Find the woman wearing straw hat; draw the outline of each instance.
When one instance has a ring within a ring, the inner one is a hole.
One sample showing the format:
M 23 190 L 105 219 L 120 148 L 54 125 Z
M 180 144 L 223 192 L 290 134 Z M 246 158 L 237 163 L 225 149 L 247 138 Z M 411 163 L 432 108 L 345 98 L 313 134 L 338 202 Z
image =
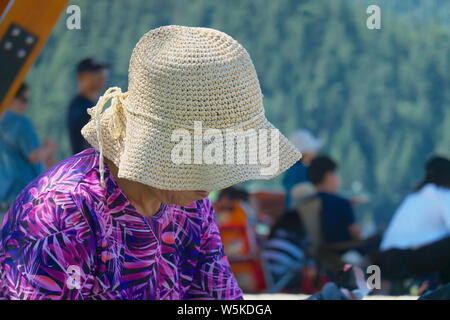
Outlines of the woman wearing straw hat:
M 300 158 L 300 153 L 280 134 L 278 146 L 280 159 L 276 172 L 262 174 L 263 163 L 208 163 L 196 161 L 186 163 L 173 160 L 173 150 L 182 143 L 173 139 L 173 131 L 181 129 L 190 134 L 194 132 L 194 123 L 202 122 L 202 127 L 221 131 L 275 129 L 265 118 L 259 83 L 251 59 L 243 47 L 228 35 L 212 29 L 175 26 L 165 26 L 150 31 L 141 38 L 132 52 L 129 69 L 129 91 L 123 94 L 119 88 L 110 88 L 89 111 L 92 119 L 82 130 L 82 134 L 93 147 L 64 160 L 34 180 L 23 190 L 7 213 L 3 223 L 0 259 L 2 273 L 0 287 L 4 297 L 12 299 L 242 299 L 242 293 L 232 273 L 223 248 L 211 204 L 207 197 L 209 191 L 223 188 L 249 179 L 268 179 L 283 172 Z M 190 141 L 180 139 L 186 148 L 191 147 Z M 102 112 L 109 99 L 112 105 Z M 208 142 L 202 141 L 201 147 L 208 147 Z M 255 152 L 254 146 L 249 146 L 249 153 Z

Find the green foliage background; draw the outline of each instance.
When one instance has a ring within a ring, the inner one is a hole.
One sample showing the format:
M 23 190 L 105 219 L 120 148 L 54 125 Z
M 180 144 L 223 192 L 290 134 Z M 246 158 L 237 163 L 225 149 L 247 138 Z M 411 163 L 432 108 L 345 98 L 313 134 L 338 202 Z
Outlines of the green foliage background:
M 263 92 L 267 117 L 288 136 L 296 127 L 306 127 L 327 141 L 324 151 L 339 161 L 344 190 L 352 193 L 352 187 L 362 184 L 362 191 L 371 196 L 371 203 L 362 208 L 363 214 L 372 214 L 376 221 L 387 220 L 405 195 L 423 178 L 423 164 L 431 154 L 440 153 L 448 156 L 450 152 L 450 58 L 449 1 L 425 0 L 372 1 L 342 0 L 232 0 L 222 1 L 200 0 L 131 0 L 98 1 L 76 0 L 70 2 L 81 7 L 81 30 L 67 30 L 66 25 L 67 14 L 63 13 L 46 45 L 27 78 L 32 88 L 32 105 L 29 114 L 33 119 L 42 140 L 47 135 L 61 144 L 58 156 L 61 160 L 70 155 L 66 122 L 66 110 L 69 101 L 76 91 L 74 65 L 88 55 L 113 64 L 107 85 L 117 85 L 126 90 L 129 57 L 136 42 L 145 32 L 160 25 L 173 24 L 212 27 L 228 33 L 244 45 L 251 55 L 258 73 Z M 382 12 L 382 30 L 369 30 L 366 26 L 366 4 L 379 4 Z M 280 177 L 271 181 L 246 183 L 247 188 L 280 189 Z

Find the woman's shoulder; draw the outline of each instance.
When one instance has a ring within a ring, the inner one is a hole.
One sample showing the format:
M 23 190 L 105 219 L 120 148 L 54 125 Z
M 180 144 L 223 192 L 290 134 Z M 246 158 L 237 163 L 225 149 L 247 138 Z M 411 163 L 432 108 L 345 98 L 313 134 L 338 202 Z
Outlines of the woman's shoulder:
M 12 111 L 6 110 L 3 115 L 0 119 L 0 130 L 5 133 L 6 133 L 10 136 L 18 136 L 23 135 L 23 133 L 28 131 L 33 130 L 33 126 L 31 122 L 25 116 L 17 114 Z
M 68 192 L 75 192 L 76 188 L 81 181 L 86 178 L 87 175 L 94 170 L 97 165 L 97 159 L 96 154 L 93 148 L 89 148 L 77 154 L 71 156 L 61 161 L 45 171 L 32 182 L 30 186 L 36 188 L 36 192 L 41 193 L 45 193 L 49 191 Z
M 447 205 L 450 204 L 450 189 L 448 188 L 442 187 L 432 183 L 429 183 L 425 185 L 417 192 L 417 197 L 423 199 L 430 201 L 434 201 L 435 203 L 439 203 Z
M 41 219 L 35 223 L 46 223 L 63 219 L 65 215 L 76 212 L 79 205 L 77 198 L 77 185 L 83 180 L 85 175 L 90 172 L 93 164 L 92 154 L 87 150 L 68 158 L 60 162 L 42 173 L 28 184 L 20 193 L 16 198 L 10 209 L 10 214 L 17 218 L 29 216 L 32 218 Z M 30 213 L 36 212 L 36 216 L 30 216 Z
M 450 188 L 446 188 L 441 186 L 439 186 L 433 183 L 428 183 L 424 185 L 420 191 L 425 193 L 429 193 L 446 194 L 450 194 Z
M 65 234 L 82 234 L 84 238 L 89 236 L 90 230 L 90 225 L 78 203 L 71 193 L 66 191 L 50 190 L 44 193 L 38 193 L 34 186 L 22 191 L 5 215 L 2 227 L 2 233 L 3 241 L 7 241 L 8 239 L 20 237 L 23 241 L 32 241 L 46 238 L 52 236 Z
M 429 211 L 436 207 L 434 205 L 441 203 L 441 199 L 450 198 L 450 190 L 446 190 L 433 184 L 430 183 L 425 185 L 419 189 L 407 195 L 403 200 L 397 209 L 394 215 L 397 216 L 402 215 L 410 217 L 412 212 L 418 212 Z

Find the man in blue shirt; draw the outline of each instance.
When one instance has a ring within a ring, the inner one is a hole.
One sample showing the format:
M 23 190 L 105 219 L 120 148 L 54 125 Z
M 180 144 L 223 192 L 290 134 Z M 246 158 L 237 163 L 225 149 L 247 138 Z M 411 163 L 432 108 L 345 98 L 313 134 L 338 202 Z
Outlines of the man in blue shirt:
M 302 158 L 284 173 L 282 183 L 286 193 L 286 209 L 292 209 L 293 205 L 292 196 L 292 190 L 294 186 L 302 183 L 309 182 L 308 171 L 308 166 L 318 151 L 323 146 L 323 141 L 313 136 L 311 132 L 307 130 L 302 129 L 294 132 L 289 139 L 299 150 L 302 154 Z
M 106 81 L 106 71 L 107 65 L 99 62 L 91 58 L 87 58 L 79 62 L 77 69 L 78 91 L 77 95 L 72 100 L 69 105 L 68 112 L 68 118 L 69 136 L 73 154 L 79 153 L 90 146 L 81 134 L 81 129 L 89 122 L 90 117 L 86 109 L 93 107 L 100 91 L 103 89 Z
M 0 119 L 0 216 L 6 212 L 9 206 L 24 187 L 43 171 L 44 166 L 49 167 L 55 163 L 53 155 L 57 148 L 57 144 L 47 139 L 42 146 L 32 123 L 25 115 L 28 108 L 29 90 L 28 86 L 24 82 L 18 90 L 15 96 L 3 114 Z
M 338 173 L 337 165 L 331 158 L 324 156 L 319 156 L 312 160 L 308 171 L 309 177 L 316 189 L 318 195 L 321 199 L 322 206 L 321 215 L 322 234 L 326 242 L 331 243 L 343 242 L 355 240 L 361 240 L 361 231 L 359 226 L 355 221 L 354 213 L 350 201 L 337 195 L 340 185 L 340 177 Z

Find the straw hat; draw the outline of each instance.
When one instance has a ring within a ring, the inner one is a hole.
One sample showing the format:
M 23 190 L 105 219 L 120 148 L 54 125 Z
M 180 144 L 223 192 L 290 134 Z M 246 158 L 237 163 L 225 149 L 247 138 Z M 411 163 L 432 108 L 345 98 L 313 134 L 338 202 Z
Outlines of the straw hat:
M 224 33 L 213 29 L 178 26 L 165 26 L 148 31 L 139 41 L 133 51 L 129 67 L 129 92 L 121 92 L 120 88 L 109 88 L 94 107 L 87 110 L 92 118 L 82 130 L 82 134 L 89 143 L 101 153 L 100 170 L 103 187 L 103 155 L 110 160 L 119 168 L 117 176 L 165 190 L 218 190 L 250 179 L 269 179 L 283 172 L 300 159 L 301 154 L 283 135 L 279 134 L 278 159 L 278 167 L 270 174 L 263 174 L 262 169 L 268 166 L 259 162 L 255 164 L 248 161 L 242 164 L 237 161 L 227 164 L 223 153 L 223 163 L 177 163 L 173 161 L 172 150 L 182 142 L 194 153 L 198 151 L 199 145 L 195 143 L 194 122 L 201 121 L 202 129 L 239 130 L 258 133 L 260 129 L 276 129 L 265 118 L 259 81 L 249 54 L 238 42 Z M 193 138 L 180 141 L 173 141 L 173 131 L 182 129 Z M 258 152 L 258 145 L 249 144 L 248 153 L 250 157 Z M 204 150 L 213 140 L 203 139 L 200 147 Z M 110 98 L 111 106 L 102 112 Z M 267 145 L 277 147 L 271 139 Z

